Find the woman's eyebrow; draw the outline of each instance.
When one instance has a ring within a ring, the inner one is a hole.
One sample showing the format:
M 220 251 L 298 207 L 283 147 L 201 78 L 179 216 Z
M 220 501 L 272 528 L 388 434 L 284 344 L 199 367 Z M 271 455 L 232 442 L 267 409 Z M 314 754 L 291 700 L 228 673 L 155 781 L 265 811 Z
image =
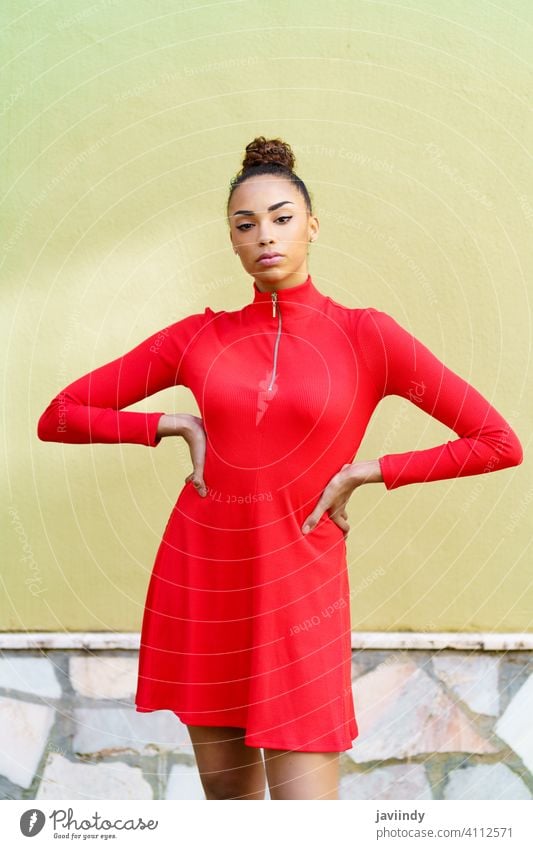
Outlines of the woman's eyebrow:
M 282 201 L 272 205 L 268 207 L 267 212 L 273 211 L 285 204 L 290 203 L 294 205 L 292 201 Z M 247 210 L 239 210 L 232 214 L 234 216 L 243 215 L 252 216 L 256 214 L 253 211 Z

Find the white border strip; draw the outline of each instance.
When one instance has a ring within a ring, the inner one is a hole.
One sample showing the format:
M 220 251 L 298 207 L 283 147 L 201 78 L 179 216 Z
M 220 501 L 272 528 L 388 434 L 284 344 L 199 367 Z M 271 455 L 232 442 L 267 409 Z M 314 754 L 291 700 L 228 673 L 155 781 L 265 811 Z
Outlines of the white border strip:
M 384 649 L 397 650 L 401 649 L 412 650 L 420 649 L 433 650 L 450 649 L 488 651 L 528 651 L 533 650 L 533 633 L 510 632 L 512 633 L 484 632 L 471 633 L 463 632 L 352 632 L 352 649 Z
M 351 639 L 352 649 L 405 650 L 435 650 L 448 649 L 490 651 L 533 651 L 533 633 L 461 632 L 378 632 L 352 632 Z M 0 649 L 11 650 L 25 649 L 30 650 L 86 649 L 101 650 L 138 650 L 140 645 L 140 633 L 136 632 L 115 633 L 111 632 L 49 632 L 7 633 L 0 633 Z

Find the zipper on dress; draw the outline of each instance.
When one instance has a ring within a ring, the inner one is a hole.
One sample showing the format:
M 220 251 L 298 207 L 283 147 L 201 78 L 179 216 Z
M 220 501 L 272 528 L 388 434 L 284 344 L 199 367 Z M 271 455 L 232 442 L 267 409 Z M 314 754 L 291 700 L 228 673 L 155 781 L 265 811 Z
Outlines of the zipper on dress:
M 274 348 L 273 369 L 270 384 L 267 391 L 271 391 L 276 376 L 277 356 L 281 330 L 281 315 L 277 301 L 277 292 L 271 292 L 272 304 L 272 315 L 275 319 L 277 311 L 278 319 L 278 330 Z

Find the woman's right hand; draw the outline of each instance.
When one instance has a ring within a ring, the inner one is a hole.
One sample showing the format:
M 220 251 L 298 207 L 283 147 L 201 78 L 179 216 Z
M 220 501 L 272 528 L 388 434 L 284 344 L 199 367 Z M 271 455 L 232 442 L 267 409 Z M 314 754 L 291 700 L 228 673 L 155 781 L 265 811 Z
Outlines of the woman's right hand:
M 185 478 L 185 482 L 191 482 L 200 496 L 205 497 L 207 493 L 207 488 L 203 478 L 206 449 L 206 436 L 202 419 L 191 414 L 174 414 L 161 417 L 158 432 L 162 435 L 180 435 L 188 442 L 193 467 L 193 471 Z

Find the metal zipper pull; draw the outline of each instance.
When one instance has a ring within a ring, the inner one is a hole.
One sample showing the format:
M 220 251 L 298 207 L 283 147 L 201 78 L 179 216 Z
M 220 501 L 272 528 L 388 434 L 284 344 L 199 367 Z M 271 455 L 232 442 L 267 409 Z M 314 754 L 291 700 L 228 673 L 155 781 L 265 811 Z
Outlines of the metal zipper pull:
M 273 311 L 272 315 L 275 319 L 276 315 L 277 295 L 276 291 L 271 293 Z
M 271 379 L 268 389 L 269 393 L 272 390 L 276 375 L 277 367 L 278 350 L 282 328 L 282 315 L 278 308 L 278 328 L 274 348 L 273 363 L 273 367 Z M 275 315 L 277 304 L 277 297 L 276 293 L 272 293 L 273 309 L 273 315 Z

